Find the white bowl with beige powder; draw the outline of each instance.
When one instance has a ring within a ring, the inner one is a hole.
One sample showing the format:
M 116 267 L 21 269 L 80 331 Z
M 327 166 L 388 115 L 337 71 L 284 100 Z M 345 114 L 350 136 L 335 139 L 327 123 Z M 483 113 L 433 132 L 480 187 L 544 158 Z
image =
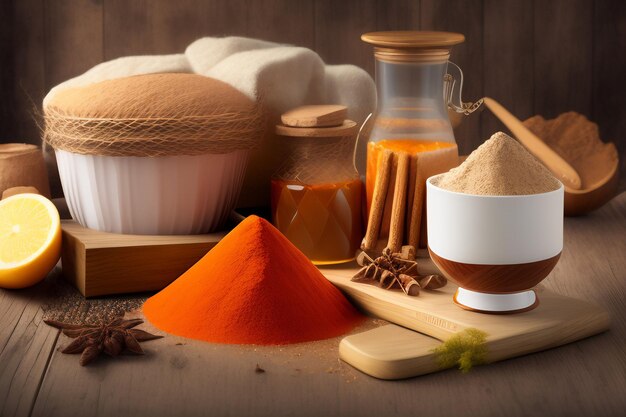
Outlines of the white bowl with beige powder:
M 563 214 L 564 186 L 538 161 L 513 139 L 503 134 L 496 134 L 475 151 L 463 164 L 447 173 L 427 179 L 427 223 L 429 251 L 433 260 L 446 276 L 461 285 L 453 300 L 462 307 L 476 312 L 505 313 L 525 311 L 536 307 L 539 301 L 533 287 L 546 277 L 558 262 L 563 246 Z
M 194 74 L 152 74 L 111 80 L 58 92 L 44 109 L 46 126 L 45 139 L 55 150 L 64 193 L 73 218 L 86 227 L 108 232 L 132 234 L 195 234 L 213 231 L 221 226 L 236 203 L 242 186 L 249 152 L 262 135 L 262 118 L 258 106 L 232 87 L 222 82 Z

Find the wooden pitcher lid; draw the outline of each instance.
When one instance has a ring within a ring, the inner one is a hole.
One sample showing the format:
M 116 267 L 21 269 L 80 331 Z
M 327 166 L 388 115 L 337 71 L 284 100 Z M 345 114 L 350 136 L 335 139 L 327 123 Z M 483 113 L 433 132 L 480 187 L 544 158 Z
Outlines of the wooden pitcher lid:
M 427 31 L 382 31 L 380 32 L 371 32 L 363 34 L 360 38 L 365 42 L 371 44 L 377 47 L 392 48 L 441 48 L 450 47 L 464 42 L 465 38 L 463 34 L 451 32 Z

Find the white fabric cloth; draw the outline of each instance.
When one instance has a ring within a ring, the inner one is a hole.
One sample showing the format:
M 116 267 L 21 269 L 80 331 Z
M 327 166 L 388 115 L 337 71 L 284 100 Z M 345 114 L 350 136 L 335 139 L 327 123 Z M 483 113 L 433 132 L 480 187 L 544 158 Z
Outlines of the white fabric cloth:
M 372 78 L 361 68 L 351 65 L 325 65 L 319 55 L 309 49 L 242 37 L 228 37 L 220 38 L 206 37 L 195 41 L 187 47 L 184 54 L 124 57 L 105 62 L 95 66 L 83 74 L 55 86 L 46 96 L 43 103 L 45 107 L 56 93 L 64 88 L 82 86 L 101 81 L 135 75 L 163 72 L 181 72 L 196 73 L 221 80 L 231 85 L 253 99 L 262 101 L 271 113 L 279 114 L 299 105 L 332 103 L 346 105 L 349 110 L 348 117 L 360 123 L 375 109 L 376 100 L 375 87 Z

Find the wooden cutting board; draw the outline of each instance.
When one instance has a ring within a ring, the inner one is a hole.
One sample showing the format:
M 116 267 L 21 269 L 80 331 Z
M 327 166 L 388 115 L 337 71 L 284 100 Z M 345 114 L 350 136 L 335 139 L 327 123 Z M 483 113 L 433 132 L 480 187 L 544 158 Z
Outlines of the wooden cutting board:
M 370 285 L 351 282 L 350 278 L 356 273 L 358 267 L 354 264 L 341 268 L 320 268 L 325 277 L 342 290 L 354 304 L 367 313 L 399 325 L 389 325 L 344 338 L 340 344 L 340 358 L 368 375 L 383 379 L 400 379 L 443 370 L 438 365 L 432 350 L 453 335 L 469 328 L 477 328 L 487 333 L 487 362 L 494 362 L 566 344 L 608 330 L 610 315 L 602 308 L 583 301 L 559 295 L 542 287 L 537 288 L 539 306 L 532 311 L 510 315 L 495 315 L 472 312 L 464 310 L 454 304 L 452 298 L 457 286 L 451 283 L 440 290 L 423 292 L 417 297 L 409 297 L 400 291 L 386 290 Z

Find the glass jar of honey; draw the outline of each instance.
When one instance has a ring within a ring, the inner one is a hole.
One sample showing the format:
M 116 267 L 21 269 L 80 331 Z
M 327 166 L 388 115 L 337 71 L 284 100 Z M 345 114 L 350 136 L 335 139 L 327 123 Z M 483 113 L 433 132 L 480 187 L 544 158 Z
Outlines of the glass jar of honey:
M 319 265 L 341 263 L 353 260 L 362 238 L 361 213 L 362 183 L 353 162 L 355 136 L 358 128 L 355 122 L 347 120 L 338 126 L 308 128 L 280 125 L 276 126 L 276 133 L 283 138 L 279 142 L 285 149 L 287 157 L 271 179 L 272 220 L 274 225 L 315 264 Z
M 368 211 L 370 206 L 376 176 L 378 156 L 383 149 L 412 154 L 437 150 L 458 153 L 452 128 L 448 115 L 448 111 L 469 114 L 481 105 L 482 100 L 476 103 L 464 103 L 460 100 L 463 80 L 461 70 L 454 64 L 448 61 L 452 46 L 464 42 L 464 36 L 458 33 L 438 32 L 403 31 L 398 32 L 376 32 L 364 34 L 362 40 L 373 45 L 376 65 L 377 108 L 364 125 L 359 136 L 359 143 L 364 135 L 368 140 L 365 162 L 364 166 L 359 167 L 360 172 L 366 171 L 366 184 Z

